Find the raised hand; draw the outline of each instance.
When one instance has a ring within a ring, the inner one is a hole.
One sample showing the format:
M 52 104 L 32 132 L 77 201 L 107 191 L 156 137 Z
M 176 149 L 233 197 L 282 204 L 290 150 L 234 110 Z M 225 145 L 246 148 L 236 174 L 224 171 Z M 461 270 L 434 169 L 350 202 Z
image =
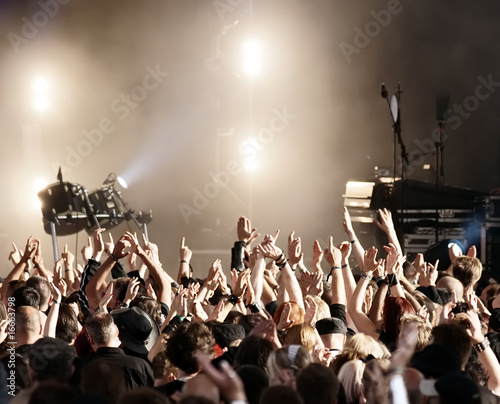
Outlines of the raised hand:
M 239 273 L 234 268 L 231 270 L 232 290 L 234 295 L 240 298 L 244 295 L 245 291 L 248 286 L 249 282 L 250 270 L 246 270 Z
M 30 236 L 27 241 L 23 255 L 21 257 L 21 261 L 22 261 L 26 263 L 28 262 L 31 256 L 36 249 L 37 246 L 34 242 L 34 237 Z
M 92 258 L 93 251 L 92 242 L 92 237 L 89 236 L 88 239 L 88 245 L 83 246 L 81 250 L 81 252 L 83 260 L 87 265 L 88 261 L 88 260 Z
M 292 268 L 299 264 L 303 261 L 303 254 L 301 251 L 301 238 L 294 238 L 294 231 L 292 231 L 288 239 L 288 254 L 289 262 Z
M 270 258 L 275 260 L 279 258 L 282 254 L 282 250 L 274 244 L 279 234 L 279 229 L 274 237 L 267 234 L 263 242 L 259 244 L 258 249 L 265 257 Z
M 461 256 L 462 256 L 462 251 L 460 247 L 455 243 L 449 247 L 449 257 L 451 261 L 452 264 L 454 264 L 457 258 Z
M 347 241 L 343 241 L 338 247 L 342 255 L 342 257 L 341 261 L 343 265 L 348 264 L 352 249 L 352 244 Z
M 257 232 L 255 228 L 252 229 L 250 220 L 242 216 L 238 220 L 237 226 L 237 230 L 238 240 L 245 242 L 247 246 L 251 244 L 256 238 L 260 236 Z
M 96 228 L 93 233 L 93 251 L 92 255 L 96 261 L 100 261 L 100 259 L 105 248 L 104 243 L 102 236 L 102 233 L 107 229 L 101 228 Z
M 331 235 L 329 239 L 329 244 L 327 248 L 324 250 L 324 255 L 327 262 L 329 263 L 330 267 L 334 267 L 335 266 L 340 267 L 341 265 L 342 258 L 342 254 L 340 250 L 333 245 L 333 238 Z
M 380 218 L 380 223 L 376 218 L 374 221 L 379 228 L 386 234 L 394 230 L 394 226 L 392 218 L 392 214 L 388 209 L 384 208 L 385 209 L 379 209 L 378 211 Z
M 41 246 L 41 243 L 39 239 L 34 239 L 33 242 L 36 247 L 35 250 L 34 254 L 32 258 L 32 262 L 35 267 L 36 267 L 42 263 L 43 262 Z
M 62 253 L 61 252 L 61 256 L 64 260 L 65 266 L 67 271 L 68 270 L 73 269 L 74 259 L 75 258 L 73 254 L 68 250 L 68 246 L 66 243 Z
M 439 264 L 439 260 L 437 260 L 434 265 L 430 264 L 431 263 L 427 264 L 424 274 L 420 279 L 420 285 L 426 287 L 430 286 L 434 286 L 438 276 L 438 271 L 437 269 Z
M 105 250 L 106 254 L 111 255 L 113 251 L 114 247 L 114 241 L 111 233 L 109 231 L 108 233 L 109 241 L 104 243 L 104 252 Z
M 105 293 L 99 302 L 99 309 L 104 312 L 108 312 L 108 305 L 111 301 L 113 297 L 114 291 L 114 283 L 110 282 L 107 287 Z
M 370 273 L 374 271 L 378 268 L 377 267 L 383 263 L 383 259 L 379 259 L 378 262 L 376 258 L 379 250 L 374 247 L 371 247 L 371 248 L 365 251 L 364 258 L 364 272 L 368 272 Z
M 128 284 L 125 297 L 123 301 L 124 304 L 129 305 L 132 300 L 136 298 L 139 290 L 140 284 L 140 282 L 138 278 L 131 278 Z
M 192 253 L 190 249 L 185 244 L 185 237 L 182 237 L 179 250 L 179 255 L 180 261 L 185 261 L 188 263 L 190 262 L 192 255 Z
M 113 249 L 112 255 L 117 259 L 121 259 L 129 254 L 129 251 L 126 251 L 127 248 L 132 248 L 132 242 L 133 238 L 132 238 L 126 234 L 122 235 L 115 245 Z
M 305 300 L 304 298 L 305 308 L 304 323 L 314 326 L 314 320 L 318 310 L 317 305 L 313 298 L 310 296 L 306 296 Z
M 312 266 L 315 267 L 320 266 L 322 260 L 324 256 L 324 252 L 320 245 L 319 241 L 317 240 L 316 239 L 313 245 L 313 249 Z
M 14 265 L 16 265 L 21 261 L 22 255 L 21 251 L 17 248 L 16 244 L 13 241 L 12 245 L 13 249 L 9 254 L 9 255 L 8 259 L 11 260 Z
M 344 207 L 344 219 L 343 223 L 344 229 L 347 235 L 351 237 L 352 236 L 355 234 L 353 228 L 349 212 L 348 211 L 347 207 Z
M 394 273 L 399 261 L 401 256 L 397 248 L 394 244 L 390 243 L 389 242 L 389 246 L 384 246 L 385 251 L 387 252 L 386 263 L 386 270 L 388 274 L 392 274 Z

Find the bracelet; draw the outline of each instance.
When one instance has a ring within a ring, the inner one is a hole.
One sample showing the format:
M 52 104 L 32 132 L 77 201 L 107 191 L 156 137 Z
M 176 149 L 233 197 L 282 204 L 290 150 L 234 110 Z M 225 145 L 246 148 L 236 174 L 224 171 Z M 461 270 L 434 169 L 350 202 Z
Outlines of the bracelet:
M 345 264 L 341 266 L 341 269 L 344 269 L 349 267 L 349 264 Z
M 287 258 L 286 260 L 285 258 L 284 261 L 280 263 L 275 262 L 277 263 L 276 264 L 278 267 L 280 271 L 285 267 L 288 262 Z
M 233 294 L 231 294 L 228 298 L 227 300 L 232 304 L 235 305 L 241 301 L 241 299 L 235 295 Z
M 34 269 L 38 269 L 41 264 L 43 263 L 43 259 L 41 259 L 38 263 L 34 265 Z
M 26 268 L 22 271 L 28 274 L 29 276 L 30 274 L 30 272 L 28 268 Z
M 65 272 L 71 272 L 74 270 L 72 269 L 65 269 Z
M 275 258 L 275 262 L 277 262 L 284 258 L 285 258 L 285 257 L 284 253 L 280 253 L 282 254 L 276 259 Z
M 368 281 L 370 281 L 372 278 L 372 274 L 367 272 L 363 272 L 363 270 L 360 275 L 360 277 L 367 280 Z
M 398 275 L 394 273 L 392 274 L 388 274 L 387 276 L 387 280 L 389 284 L 389 285 L 394 286 L 399 284 L 399 280 L 397 276 Z
M 189 264 L 188 261 L 184 260 L 180 260 L 180 263 L 184 263 Z
M 262 309 L 262 308 L 259 303 L 257 301 L 253 303 L 246 306 L 246 308 L 250 309 L 251 313 L 255 314 L 261 311 Z
M 330 274 L 333 270 L 338 269 L 342 269 L 342 267 L 340 266 L 332 266 L 330 272 Z
M 56 304 L 60 304 L 60 301 L 58 301 L 54 299 L 53 298 L 53 303 Z
M 490 343 L 489 339 L 485 337 L 483 341 L 477 344 L 473 345 L 474 350 L 479 353 L 482 352 L 484 352 L 490 345 Z
M 353 244 L 357 241 L 356 240 L 356 239 L 353 240 L 349 242 L 352 244 Z

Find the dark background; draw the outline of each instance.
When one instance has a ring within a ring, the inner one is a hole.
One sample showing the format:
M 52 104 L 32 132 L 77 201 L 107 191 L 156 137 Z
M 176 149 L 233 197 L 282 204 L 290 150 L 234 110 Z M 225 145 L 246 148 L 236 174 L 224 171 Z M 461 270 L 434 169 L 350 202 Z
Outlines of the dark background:
M 347 180 L 365 181 L 371 177 L 375 166 L 392 168 L 392 136 L 389 112 L 380 94 L 380 82 L 385 82 L 391 95 L 401 81 L 402 90 L 403 136 L 411 158 L 410 178 L 433 182 L 434 160 L 431 135 L 436 125 L 435 99 L 442 91 L 450 93 L 450 107 L 474 96 L 480 77 L 500 81 L 498 45 L 500 6 L 497 2 L 444 1 L 278 0 L 161 0 L 68 0 L 44 24 L 42 1 L 0 1 L 0 116 L 2 143 L 0 159 L 2 178 L 0 241 L 3 275 L 12 267 L 6 260 L 13 240 L 21 249 L 30 233 L 43 239 L 46 261 L 51 262 L 50 237 L 44 233 L 40 208 L 36 206 L 36 178 L 55 183 L 57 168 L 62 163 L 64 180 L 83 185 L 91 192 L 99 187 L 111 171 L 126 178 L 130 187 L 122 195 L 133 209 L 153 210 L 153 222 L 149 225 L 150 239 L 159 245 L 162 261 L 171 275 L 176 272 L 178 242 L 183 235 L 195 253 L 194 265 L 203 275 L 214 256 L 222 258 L 226 271 L 229 267 L 229 250 L 236 236 L 236 220 L 241 215 L 249 216 L 261 234 L 282 230 L 281 247 L 292 228 L 302 238 L 308 264 L 314 239 L 325 241 L 331 233 L 337 242 L 342 240 L 342 198 Z M 486 192 L 499 186 L 499 127 L 500 87 L 493 87 L 488 99 L 478 102 L 467 116 L 446 126 L 444 183 Z M 193 200 L 231 160 L 242 166 L 246 157 L 240 146 L 249 136 L 269 127 L 276 110 L 285 110 L 295 117 L 258 152 L 259 169 L 230 176 L 227 186 L 219 188 L 216 196 L 206 199 L 204 208 L 185 218 L 179 206 L 193 206 Z M 123 119 L 112 108 L 113 102 L 143 82 L 148 66 L 170 74 Z M 241 72 L 243 43 L 253 37 L 263 45 L 262 74 L 249 78 Z M 103 118 L 111 120 L 115 129 L 77 161 L 69 159 L 84 139 L 83 131 L 97 128 Z M 49 82 L 50 107 L 42 113 L 32 109 L 33 79 L 43 75 Z M 376 30 L 348 59 L 342 49 L 353 45 L 358 31 Z M 39 17 L 36 33 L 13 46 L 15 35 L 22 35 L 23 26 Z M 58 240 L 80 250 L 85 238 L 84 232 Z M 112 231 L 116 237 L 129 227 L 124 223 Z M 217 37 L 219 41 L 219 61 L 214 61 Z M 385 15 L 384 28 L 374 17 Z M 430 170 L 421 169 L 424 163 L 432 164 Z M 387 22 L 388 9 L 396 10 Z

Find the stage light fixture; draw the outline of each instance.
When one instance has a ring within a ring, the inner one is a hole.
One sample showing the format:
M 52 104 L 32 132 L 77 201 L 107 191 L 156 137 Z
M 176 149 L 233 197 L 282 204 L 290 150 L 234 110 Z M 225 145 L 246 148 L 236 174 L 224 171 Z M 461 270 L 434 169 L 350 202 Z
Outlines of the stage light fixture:
M 127 189 L 128 189 L 128 184 L 126 180 L 121 176 L 117 176 L 117 178 L 116 178 L 118 183 L 119 183 L 122 188 Z

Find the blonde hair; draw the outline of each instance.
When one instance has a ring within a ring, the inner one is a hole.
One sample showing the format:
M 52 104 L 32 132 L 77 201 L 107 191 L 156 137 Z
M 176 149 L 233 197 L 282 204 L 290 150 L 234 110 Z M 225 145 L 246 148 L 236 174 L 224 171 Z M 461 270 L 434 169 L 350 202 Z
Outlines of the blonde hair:
M 416 315 L 406 314 L 401 318 L 400 329 L 404 328 L 406 324 L 411 323 L 415 323 L 417 327 L 417 344 L 414 352 L 419 352 L 423 350 L 427 345 L 431 337 L 432 327 L 422 318 Z
M 317 310 L 313 319 L 313 325 L 319 320 L 326 318 L 331 316 L 330 310 L 328 305 L 320 296 L 314 295 L 308 295 L 305 297 L 309 297 L 313 299 L 316 304 L 317 308 Z
M 317 335 L 315 331 L 312 327 L 304 323 L 300 324 L 294 325 L 288 329 L 286 334 L 285 341 L 285 345 L 300 345 L 307 349 L 311 353 L 317 339 Z
M 338 375 L 338 378 L 343 387 L 345 394 L 346 404 L 356 404 L 360 402 L 360 399 L 363 395 L 363 374 L 365 370 L 366 364 L 360 360 L 355 360 L 345 363 L 342 367 Z

